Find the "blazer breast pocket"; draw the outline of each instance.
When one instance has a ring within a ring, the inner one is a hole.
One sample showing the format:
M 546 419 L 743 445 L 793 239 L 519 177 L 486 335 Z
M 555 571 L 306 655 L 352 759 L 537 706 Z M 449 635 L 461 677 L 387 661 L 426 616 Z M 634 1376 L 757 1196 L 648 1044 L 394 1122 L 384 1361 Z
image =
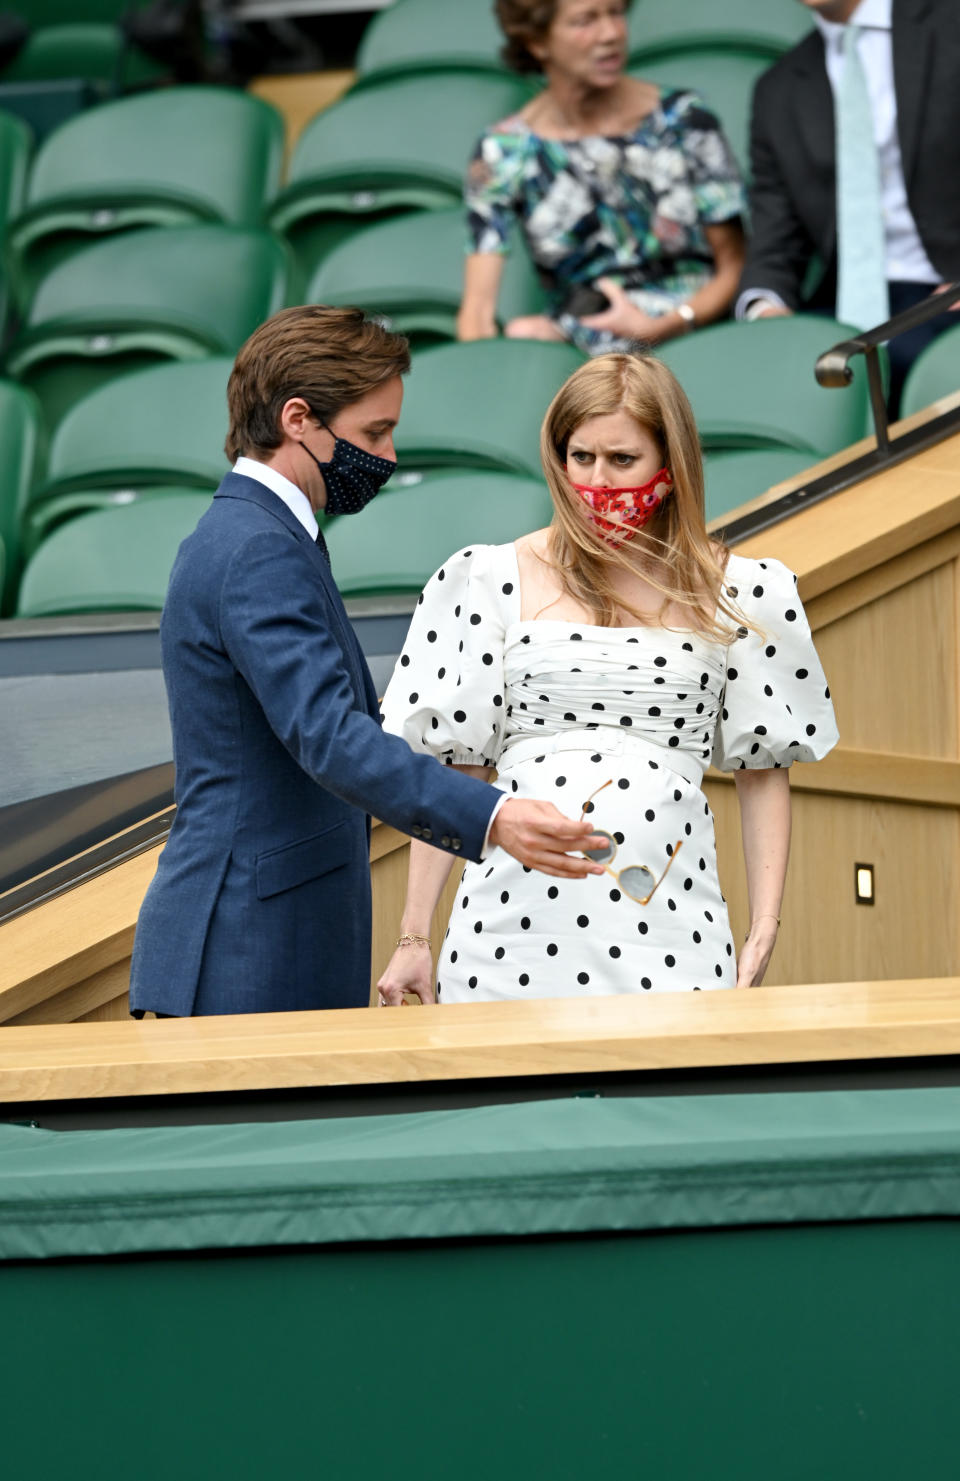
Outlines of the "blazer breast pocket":
M 331 872 L 348 864 L 353 856 L 355 846 L 350 825 L 344 821 L 308 838 L 258 854 L 255 865 L 257 897 L 262 900 L 286 891 Z

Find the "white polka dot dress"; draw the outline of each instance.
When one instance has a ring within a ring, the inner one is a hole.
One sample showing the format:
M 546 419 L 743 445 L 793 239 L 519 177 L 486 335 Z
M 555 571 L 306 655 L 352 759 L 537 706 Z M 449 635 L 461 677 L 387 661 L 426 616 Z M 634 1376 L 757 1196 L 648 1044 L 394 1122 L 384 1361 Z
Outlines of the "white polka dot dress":
M 516 551 L 510 545 L 471 547 L 452 556 L 426 586 L 384 701 L 385 727 L 443 762 L 497 766 L 499 788 L 519 797 L 547 799 L 575 818 L 591 792 L 609 781 L 593 802 L 591 821 L 614 836 L 619 849 L 606 874 L 572 882 L 528 870 L 499 848 L 465 868 L 438 967 L 438 990 L 442 1002 L 713 989 L 736 985 L 736 963 L 726 907 L 719 889 L 713 820 L 700 783 L 710 760 L 722 770 L 771 768 L 819 759 L 836 744 L 837 734 L 829 692 L 796 589 L 796 579 L 781 563 L 730 556 L 725 580 L 730 593 L 760 634 L 747 630 L 728 648 L 689 631 L 521 619 Z M 616 872 L 642 864 L 658 877 L 670 862 L 664 882 L 645 906 L 619 889 Z

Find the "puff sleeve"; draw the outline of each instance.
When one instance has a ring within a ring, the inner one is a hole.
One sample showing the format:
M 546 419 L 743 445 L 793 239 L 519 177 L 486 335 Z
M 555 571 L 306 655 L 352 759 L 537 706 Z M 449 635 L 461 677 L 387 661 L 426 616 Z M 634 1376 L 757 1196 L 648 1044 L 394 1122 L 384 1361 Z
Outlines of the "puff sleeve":
M 474 546 L 455 553 L 431 578 L 420 597 L 402 651 L 382 704 L 385 729 L 405 739 L 414 751 L 427 753 L 446 763 L 496 767 L 503 743 L 506 708 L 504 694 L 504 638 L 510 597 L 516 598 L 513 582 L 497 560 L 498 546 Z
M 796 577 L 777 560 L 757 561 L 731 557 L 725 588 L 744 614 L 762 631 L 743 630 L 727 651 L 726 677 L 721 712 L 714 739 L 713 764 L 723 771 L 785 767 L 796 761 L 818 761 L 837 744 L 838 735 L 830 693 L 797 592 Z

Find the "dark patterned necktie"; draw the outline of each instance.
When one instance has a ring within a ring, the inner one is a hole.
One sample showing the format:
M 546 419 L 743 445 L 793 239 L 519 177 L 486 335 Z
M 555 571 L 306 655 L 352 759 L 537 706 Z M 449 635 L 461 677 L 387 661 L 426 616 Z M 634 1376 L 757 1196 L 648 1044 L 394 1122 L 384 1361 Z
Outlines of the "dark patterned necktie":
M 316 538 L 316 542 L 329 568 L 331 565 L 331 560 L 327 544 L 322 531 L 318 528 Z

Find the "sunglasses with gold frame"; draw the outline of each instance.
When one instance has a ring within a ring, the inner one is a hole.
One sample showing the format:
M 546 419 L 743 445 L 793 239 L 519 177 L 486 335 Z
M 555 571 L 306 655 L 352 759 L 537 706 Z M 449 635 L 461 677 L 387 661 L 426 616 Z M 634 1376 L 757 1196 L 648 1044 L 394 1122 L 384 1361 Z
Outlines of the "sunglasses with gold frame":
M 617 872 L 610 867 L 618 851 L 618 843 L 606 829 L 594 827 L 594 835 L 607 839 L 607 846 L 602 849 L 580 850 L 586 857 L 603 866 L 605 871 L 613 877 L 624 894 L 641 905 L 647 905 L 666 877 L 682 845 L 682 839 L 677 842 L 668 861 L 659 878 L 648 865 L 629 865 Z M 597 795 L 612 783 L 611 777 L 594 791 L 583 805 L 580 821 L 592 810 L 591 804 Z

